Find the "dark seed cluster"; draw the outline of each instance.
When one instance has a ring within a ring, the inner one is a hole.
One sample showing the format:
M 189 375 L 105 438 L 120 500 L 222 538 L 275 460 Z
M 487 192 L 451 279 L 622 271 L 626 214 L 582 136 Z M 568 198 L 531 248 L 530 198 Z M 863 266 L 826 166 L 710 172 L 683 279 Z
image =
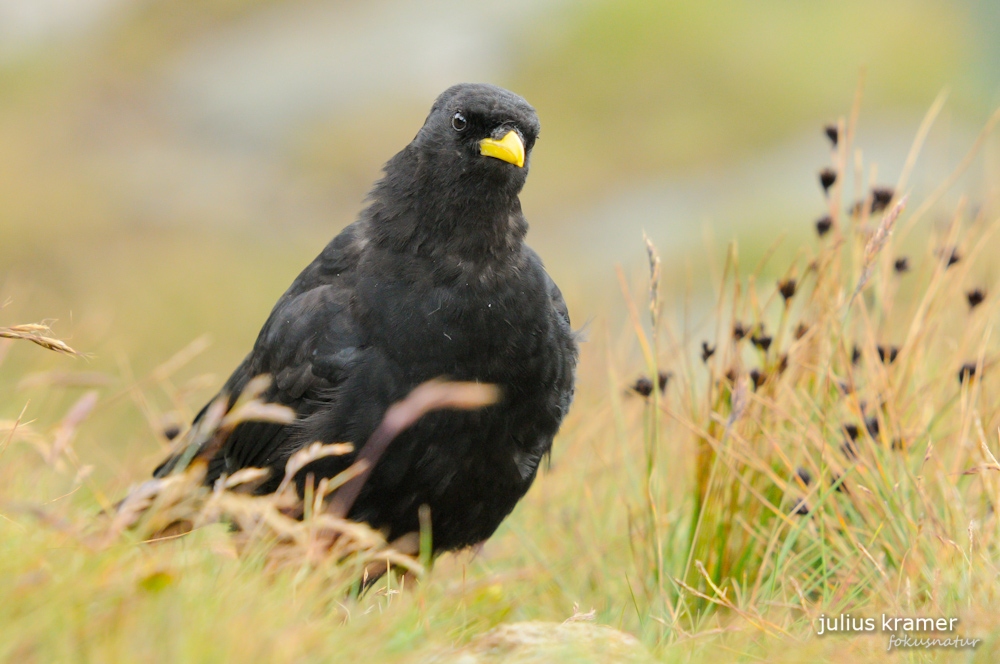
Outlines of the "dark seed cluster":
M 644 397 L 648 397 L 652 394 L 654 386 L 653 382 L 648 376 L 640 376 L 631 386 L 631 390 Z M 665 390 L 672 375 L 670 372 L 660 371 L 657 377 L 657 387 L 661 393 Z
M 837 181 L 837 172 L 830 168 L 825 168 L 819 172 L 819 180 L 825 195 L 830 193 L 829 192 L 830 187 Z
M 831 229 L 832 225 L 832 218 L 828 215 L 822 217 L 816 221 L 815 225 L 818 236 L 821 237 L 825 236 Z
M 751 341 L 757 348 L 766 352 L 769 348 L 772 342 L 772 337 L 762 333 L 751 335 Z
M 788 353 L 783 353 L 779 358 L 779 360 L 775 368 L 776 373 L 780 375 L 784 373 L 787 369 L 789 365 Z
M 892 364 L 896 359 L 899 352 L 899 348 L 895 346 L 880 346 L 877 347 L 877 351 L 880 359 L 883 364 Z
M 660 391 L 663 392 L 666 388 L 670 379 L 674 375 L 670 372 L 664 371 L 658 371 L 658 386 Z
M 799 466 L 796 470 L 796 474 L 803 484 L 803 485 L 807 487 L 811 484 L 812 480 L 812 476 L 809 470 Z
M 867 431 L 872 438 L 877 438 L 879 431 L 879 422 L 877 416 L 872 416 L 867 418 L 865 422 Z
M 707 362 L 714 354 L 716 350 L 716 346 L 710 346 L 707 341 L 703 341 L 701 345 L 702 349 L 701 357 L 703 362 Z
M 832 144 L 832 147 L 836 148 L 838 144 L 839 133 L 837 125 L 829 124 L 824 127 L 824 132 L 825 134 Z
M 786 302 L 794 296 L 797 288 L 797 283 L 795 279 L 788 278 L 778 282 L 778 291 Z
M 946 269 L 957 263 L 960 262 L 962 257 L 959 251 L 956 247 L 942 249 L 941 254 L 942 258 L 946 258 Z
M 895 194 L 893 189 L 885 187 L 877 187 L 872 189 L 871 213 L 877 213 L 883 211 L 888 207 Z
M 631 387 L 631 389 L 641 396 L 648 397 L 653 391 L 653 383 L 650 378 L 643 376 L 636 380 Z

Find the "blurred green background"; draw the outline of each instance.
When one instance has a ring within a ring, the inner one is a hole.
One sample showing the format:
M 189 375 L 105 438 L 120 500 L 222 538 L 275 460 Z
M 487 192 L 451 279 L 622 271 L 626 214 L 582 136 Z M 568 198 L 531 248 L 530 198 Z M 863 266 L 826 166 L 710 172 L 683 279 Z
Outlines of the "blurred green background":
M 537 108 L 543 127 L 522 201 L 532 227 L 529 238 L 563 288 L 576 324 L 599 320 L 616 302 L 614 264 L 637 265 L 644 260 L 643 229 L 657 242 L 666 259 L 668 283 L 699 291 L 707 259 L 721 256 L 729 239 L 739 238 L 742 254 L 757 255 L 780 235 L 805 241 L 825 207 L 815 174 L 831 157 L 821 126 L 848 113 L 862 66 L 867 75 L 858 141 L 866 164 L 878 163 L 878 182 L 894 184 L 921 118 L 941 89 L 951 92 L 912 181 L 914 189 L 936 185 L 954 168 L 1000 99 L 1000 4 L 990 0 L 795 2 L 791 0 L 648 2 L 629 0 L 513 0 L 505 3 L 312 0 L 0 0 L 0 285 L 0 325 L 56 319 L 55 332 L 92 358 L 72 368 L 104 372 L 122 384 L 151 370 L 198 336 L 208 333 L 214 345 L 191 364 L 188 379 L 212 371 L 194 386 L 189 406 L 209 396 L 248 349 L 274 301 L 328 240 L 355 217 L 383 162 L 412 139 L 437 93 L 459 81 L 489 81 L 519 92 Z M 66 368 L 68 361 L 22 343 L 9 349 L 0 371 L 0 391 L 17 390 L 22 368 Z M 126 476 L 159 454 L 153 434 L 122 451 L 109 447 L 97 464 Z M 974 189 L 996 193 L 1000 161 L 995 141 L 985 153 L 986 167 L 970 171 Z M 33 389 L 21 384 L 22 398 L 0 401 L 0 408 L 19 410 Z M 27 415 L 65 412 L 50 400 Z

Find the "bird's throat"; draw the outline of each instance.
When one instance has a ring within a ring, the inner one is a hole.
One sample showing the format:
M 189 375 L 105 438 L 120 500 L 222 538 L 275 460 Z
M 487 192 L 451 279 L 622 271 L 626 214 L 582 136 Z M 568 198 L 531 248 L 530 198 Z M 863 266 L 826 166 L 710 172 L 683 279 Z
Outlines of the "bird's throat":
M 391 161 L 386 175 L 376 186 L 371 195 L 371 204 L 367 211 L 373 241 L 396 251 L 426 254 L 446 254 L 474 262 L 501 260 L 519 254 L 527 229 L 527 223 L 522 214 L 518 195 L 520 187 L 506 181 L 491 181 L 477 182 L 461 176 L 447 182 L 431 178 L 422 178 L 421 168 L 395 169 Z

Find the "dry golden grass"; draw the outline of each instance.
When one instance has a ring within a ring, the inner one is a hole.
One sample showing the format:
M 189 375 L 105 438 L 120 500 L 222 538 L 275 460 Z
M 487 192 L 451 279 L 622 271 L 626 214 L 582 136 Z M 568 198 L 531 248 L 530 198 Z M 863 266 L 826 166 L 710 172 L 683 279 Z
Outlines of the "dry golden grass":
M 78 352 L 62 341 L 50 335 L 52 329 L 46 324 L 22 324 L 9 327 L 0 327 L 0 338 L 26 340 L 49 350 L 73 356 L 81 356 Z

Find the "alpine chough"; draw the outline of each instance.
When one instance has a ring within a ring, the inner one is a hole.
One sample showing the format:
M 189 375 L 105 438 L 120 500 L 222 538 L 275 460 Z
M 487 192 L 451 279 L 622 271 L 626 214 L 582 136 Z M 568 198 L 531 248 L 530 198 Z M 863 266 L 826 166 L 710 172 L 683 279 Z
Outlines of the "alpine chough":
M 368 207 L 306 267 L 276 303 L 251 350 L 220 390 L 231 405 L 253 377 L 268 373 L 273 379 L 264 399 L 295 409 L 295 423 L 241 422 L 208 462 L 207 483 L 246 467 L 271 468 L 270 478 L 257 489 L 261 494 L 276 490 L 290 455 L 314 442 L 354 442 L 354 454 L 319 459 L 300 471 L 297 479 L 331 477 L 348 468 L 391 406 L 423 382 L 439 377 L 497 385 L 500 400 L 479 410 L 439 410 L 427 414 L 393 440 L 370 473 L 347 516 L 384 531 L 389 541 L 420 529 L 418 510 L 429 505 L 434 553 L 466 547 L 486 540 L 529 488 L 573 399 L 577 348 L 564 299 L 536 253 L 523 242 L 528 228 L 519 200 L 540 126 L 535 110 L 521 96 L 488 84 L 459 84 L 441 93 L 413 141 L 384 165 L 384 176 L 371 189 Z M 171 472 L 176 456 L 154 471 L 157 478 Z

